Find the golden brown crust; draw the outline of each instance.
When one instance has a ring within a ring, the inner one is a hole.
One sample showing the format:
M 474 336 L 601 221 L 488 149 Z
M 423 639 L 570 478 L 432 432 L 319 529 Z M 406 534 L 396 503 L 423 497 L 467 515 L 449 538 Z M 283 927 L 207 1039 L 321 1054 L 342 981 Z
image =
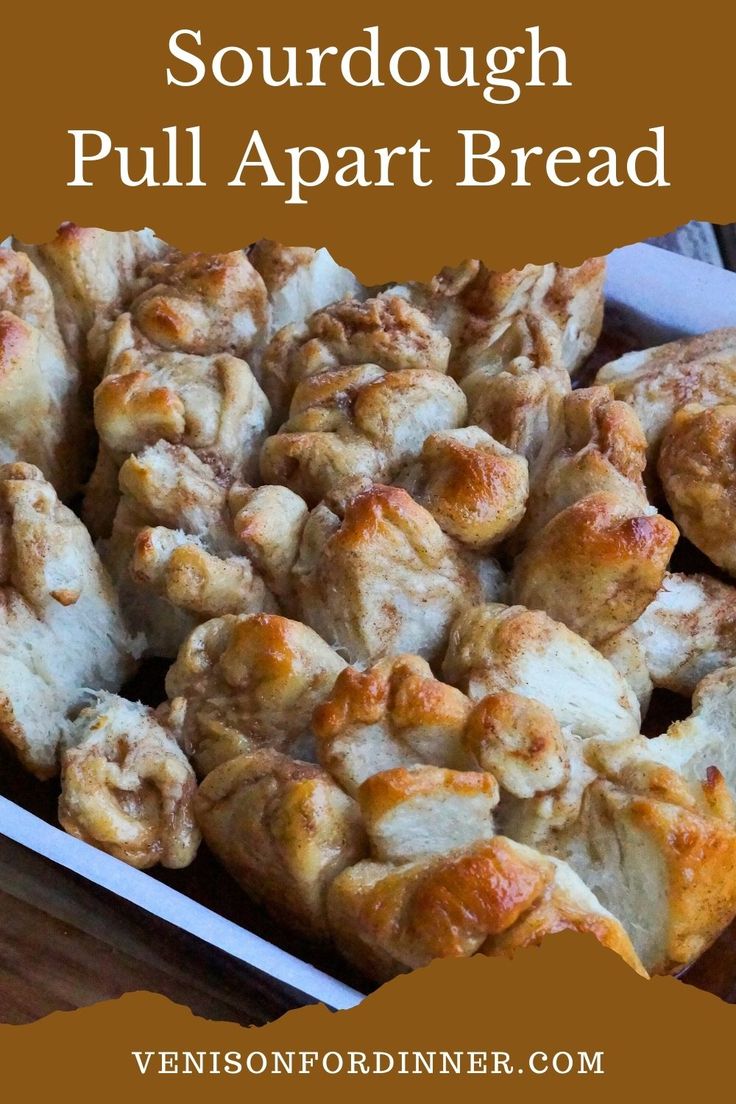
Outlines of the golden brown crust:
M 382 981 L 397 973 L 428 964 L 435 957 L 464 957 L 479 951 L 488 938 L 512 925 L 531 905 L 551 879 L 553 866 L 536 853 L 517 847 L 502 837 L 495 837 L 466 850 L 399 865 L 364 862 L 343 872 L 332 884 L 328 894 L 328 914 L 331 933 L 340 950 L 361 969 Z
M 200 786 L 194 806 L 205 841 L 245 891 L 264 906 L 280 921 L 315 939 L 326 937 L 325 894 L 334 877 L 365 854 L 364 836 L 357 807 L 323 771 L 313 765 L 292 760 L 269 748 L 229 760 L 212 771 Z
M 419 458 L 400 473 L 397 482 L 411 493 L 413 498 L 429 510 L 446 533 L 475 551 L 486 551 L 496 546 L 514 530 L 524 515 L 529 486 L 527 461 L 500 444 L 479 428 L 471 427 L 430 434 L 425 441 Z
M 533 609 L 542 609 L 596 645 L 603 642 L 635 621 L 654 598 L 661 585 L 670 558 L 679 535 L 675 525 L 650 509 L 643 513 L 638 502 L 606 492 L 588 495 L 554 516 L 515 561 L 512 582 L 515 600 Z
M 313 757 L 310 723 L 313 709 L 328 695 L 345 662 L 308 627 L 277 615 L 267 614 L 216 617 L 192 631 L 167 675 L 166 684 L 172 718 L 179 739 L 194 758 L 200 775 L 234 755 L 265 746 Z
M 485 954 L 510 953 L 516 946 L 538 941 L 542 935 L 566 926 L 589 931 L 644 972 L 627 937 L 615 920 L 601 908 L 569 868 L 499 835 L 464 849 L 397 865 L 363 862 L 343 872 L 334 881 L 328 895 L 328 913 L 332 935 L 342 952 L 364 971 L 380 981 L 441 957 L 465 957 L 478 952 Z
M 150 343 L 159 348 L 206 356 L 218 353 L 228 353 L 245 360 L 263 343 L 268 323 L 268 303 L 265 285 L 243 250 L 227 253 L 207 253 L 172 254 L 149 265 L 141 280 L 145 287 L 130 306 L 134 326 Z
M 593 936 L 599 943 L 615 952 L 638 973 L 646 977 L 647 973 L 623 927 L 615 917 L 602 909 L 591 893 L 591 900 L 581 894 L 579 885 L 571 885 L 568 872 L 560 877 L 558 866 L 558 877 L 529 911 L 511 928 L 494 939 L 484 953 L 513 955 L 517 950 L 538 945 L 546 936 L 565 931 L 572 931 Z
M 736 911 L 736 876 L 733 872 L 736 837 L 733 799 L 729 796 L 717 771 L 709 770 L 703 780 L 690 771 L 686 777 L 666 761 L 677 759 L 677 752 L 661 744 L 669 737 L 651 741 L 639 736 L 621 742 L 603 738 L 586 740 L 582 746 L 585 768 L 580 799 L 568 806 L 566 817 L 549 815 L 556 811 L 546 801 L 519 802 L 505 827 L 517 837 L 567 861 L 599 899 L 626 927 L 644 964 L 651 973 L 675 971 L 702 952 Z
M 734 457 L 736 453 L 736 405 L 705 407 L 695 404 L 684 407 L 674 414 L 663 436 L 658 465 L 658 470 L 675 519 L 685 535 L 715 564 L 736 575 L 736 538 L 733 531 L 736 521 L 736 474 Z
M 325 701 L 315 709 L 312 722 L 317 741 L 317 754 L 322 765 L 332 773 L 347 792 L 355 794 L 363 781 L 375 772 L 395 766 L 428 763 L 449 767 L 462 767 L 466 761 L 459 739 L 471 705 L 466 697 L 457 690 L 434 679 L 428 664 L 417 656 L 404 655 L 382 661 L 363 673 L 350 667 L 342 671 Z
M 503 789 L 520 798 L 526 798 L 555 789 L 565 782 L 569 774 L 569 761 L 565 739 L 554 714 L 540 702 L 508 692 L 500 692 L 484 697 L 469 714 L 463 736 L 463 744 L 481 769 L 495 775 Z
M 526 515 L 515 536 L 516 546 L 527 542 L 562 510 L 591 494 L 606 493 L 628 498 L 645 508 L 648 504 L 642 476 L 646 465 L 646 440 L 636 414 L 626 403 L 614 400 L 608 387 L 579 388 L 567 395 L 562 404 L 558 442 L 550 442 L 546 459 L 536 467 Z

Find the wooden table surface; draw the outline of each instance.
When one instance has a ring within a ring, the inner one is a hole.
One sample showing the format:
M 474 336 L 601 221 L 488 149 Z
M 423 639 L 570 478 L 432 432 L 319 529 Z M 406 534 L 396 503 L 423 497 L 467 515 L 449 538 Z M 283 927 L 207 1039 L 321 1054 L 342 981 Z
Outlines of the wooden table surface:
M 25 1023 L 56 1010 L 67 1010 L 142 988 L 161 993 L 206 1017 L 260 1025 L 303 1002 L 303 998 L 201 941 L 127 903 L 0 835 L 0 1023 Z M 728 267 L 736 267 L 736 237 L 732 227 L 715 228 L 698 222 L 658 240 L 657 244 Z M 688 981 L 736 1003 L 736 932 L 729 931 L 688 976 Z M 234 918 L 249 926 L 254 920 L 243 901 L 204 859 L 199 868 L 212 885 L 212 897 Z M 26 805 L 51 819 L 53 798 L 49 790 L 29 784 Z M 5 755 L 0 760 L 0 784 L 14 769 Z

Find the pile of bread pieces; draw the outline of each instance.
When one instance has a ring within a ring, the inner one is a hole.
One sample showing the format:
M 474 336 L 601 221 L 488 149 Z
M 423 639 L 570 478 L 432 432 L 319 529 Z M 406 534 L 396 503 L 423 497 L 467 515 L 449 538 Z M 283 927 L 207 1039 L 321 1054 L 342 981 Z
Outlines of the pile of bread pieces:
M 112 232 L 64 224 L 51 244 L 31 246 L 9 239 L 0 250 L 0 732 L 25 767 L 42 780 L 60 773 L 59 819 L 66 831 L 139 868 L 191 864 L 202 838 L 253 900 L 307 939 L 332 942 L 361 971 L 379 981 L 446 955 L 507 954 L 562 928 L 590 932 L 643 973 L 676 972 L 700 954 L 736 915 L 736 588 L 725 579 L 736 572 L 736 328 L 624 355 L 601 368 L 591 386 L 577 384 L 602 330 L 605 264 L 596 258 L 570 270 L 551 263 L 500 274 L 472 260 L 428 282 L 367 288 L 323 251 L 264 242 L 225 254 L 182 254 L 147 232 Z M 154 710 L 119 693 L 148 656 L 169 660 L 165 700 Z M 654 687 L 692 699 L 691 714 L 652 739 L 640 733 Z M 709 575 L 668 571 L 680 532 L 713 563 Z

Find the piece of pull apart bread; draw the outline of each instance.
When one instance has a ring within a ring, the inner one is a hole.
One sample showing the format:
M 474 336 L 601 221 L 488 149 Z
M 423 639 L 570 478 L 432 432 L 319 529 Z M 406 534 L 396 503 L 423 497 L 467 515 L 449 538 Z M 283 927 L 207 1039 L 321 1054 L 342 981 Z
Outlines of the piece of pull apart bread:
M 493 559 L 477 557 L 449 538 L 431 515 L 402 489 L 377 484 L 348 495 L 344 501 L 327 500 L 313 509 L 304 528 L 299 556 L 294 567 L 295 591 L 302 618 L 351 662 L 363 667 L 392 653 L 413 652 L 430 660 L 439 656 L 454 618 L 461 609 L 503 594 L 505 577 Z
M 361 861 L 337 876 L 328 893 L 328 915 L 333 938 L 344 955 L 368 975 L 380 981 L 428 964 L 439 957 L 466 957 L 473 954 L 512 954 L 515 949 L 538 943 L 545 935 L 569 929 L 592 934 L 603 944 L 612 948 L 640 973 L 645 972 L 623 928 L 566 865 L 498 834 L 467 846 L 396 863 L 378 858 Z
M 200 839 L 193 808 L 196 785 L 195 773 L 173 737 L 156 719 L 151 709 L 116 696 L 101 693 L 79 713 L 65 739 L 61 757 L 60 823 L 68 832 L 142 870 L 158 863 L 166 867 L 179 868 L 189 865 L 195 857 Z
M 736 405 L 729 404 L 707 407 L 697 404 L 688 404 L 677 411 L 670 420 L 663 436 L 658 461 L 658 470 L 666 497 L 675 519 L 686 537 L 718 567 L 732 575 L 736 575 L 736 538 L 733 533 L 736 522 Z
M 46 278 L 24 253 L 3 246 L 0 250 L 0 462 L 24 461 L 36 465 L 52 483 L 61 497 L 67 499 L 79 490 L 89 462 L 88 428 L 81 393 L 81 379 L 79 365 L 65 345 L 57 319 L 53 294 Z
M 141 275 L 148 265 L 168 252 L 169 248 L 149 230 L 119 232 L 79 226 L 70 221 L 61 224 L 53 241 L 39 245 L 29 245 L 15 241 L 14 247 L 25 252 L 46 277 L 53 292 L 57 319 L 66 345 L 74 361 L 80 366 L 87 386 L 92 387 L 98 379 L 104 363 L 104 348 L 100 344 L 97 332 L 105 332 L 112 320 L 127 307 L 136 292 Z
M 159 442 L 125 461 L 119 472 L 121 496 L 110 538 L 100 544 L 101 552 L 124 598 L 125 612 L 135 630 L 143 634 L 149 654 L 173 658 L 188 633 L 198 623 L 223 614 L 289 610 L 292 603 L 292 570 L 308 513 L 307 506 L 296 494 L 284 487 L 253 487 L 216 472 L 189 448 Z
M 708 407 L 732 402 L 736 396 L 736 328 L 726 328 L 690 338 L 685 338 L 649 349 L 631 352 L 605 365 L 597 372 L 596 383 L 610 385 L 615 397 L 630 404 L 638 416 L 646 436 L 650 460 L 656 461 L 663 434 L 672 416 L 685 405 L 693 402 Z
M 638 735 L 638 725 L 628 730 L 604 718 L 600 700 L 592 702 L 582 658 L 589 646 L 577 646 L 578 664 L 569 668 L 563 691 L 561 678 L 553 690 L 550 680 L 555 649 L 549 626 L 524 625 L 532 613 L 496 609 L 475 625 L 462 617 L 451 635 L 446 674 L 468 686 L 474 698 L 491 689 L 470 714 L 462 741 L 482 769 L 493 772 L 501 787 L 498 822 L 509 836 L 568 862 L 600 900 L 623 923 L 648 971 L 660 973 L 678 969 L 704 950 L 736 913 L 733 800 L 721 775 L 733 783 L 735 760 L 723 738 L 730 709 L 729 691 L 716 673 L 705 680 L 692 718 L 652 741 Z
M 272 334 L 291 324 L 298 325 L 318 310 L 344 299 L 360 300 L 365 297 L 365 290 L 351 271 L 338 264 L 325 248 L 291 247 L 266 239 L 261 239 L 252 246 L 248 253 L 249 260 L 261 276 L 266 287 L 270 305 L 270 330 Z
M 343 368 L 371 364 L 386 372 L 419 370 L 443 373 L 447 371 L 451 347 L 448 339 L 424 313 L 400 298 L 376 298 L 368 300 L 343 299 L 314 313 L 304 322 L 287 325 L 275 334 L 264 353 L 260 368 L 261 383 L 272 405 L 278 425 L 285 419 L 297 386 L 313 376 Z
M 160 440 L 190 447 L 217 472 L 248 480 L 256 473 L 258 452 L 267 430 L 272 410 L 248 363 L 261 349 L 268 333 L 270 310 L 265 284 L 242 250 L 224 254 L 171 254 L 145 269 L 129 311 L 116 318 L 104 331 L 105 369 L 94 396 L 95 423 L 100 439 L 100 454 L 86 495 L 85 518 L 98 535 L 109 534 L 117 496 L 119 468 L 127 457 Z
M 43 779 L 57 772 L 59 744 L 89 689 L 118 690 L 134 669 L 139 646 L 126 631 L 116 594 L 84 526 L 68 508 L 60 503 L 53 488 L 34 466 L 19 463 L 0 466 L 0 570 L 2 609 L 0 620 L 0 731 L 27 768 Z
M 363 782 L 376 772 L 421 763 L 451 768 L 463 768 L 469 761 L 460 740 L 472 704 L 462 692 L 435 679 L 427 662 L 415 655 L 401 655 L 380 662 L 366 671 L 347 668 L 339 674 L 329 695 L 313 712 L 312 725 L 317 741 L 317 755 L 321 763 L 337 780 L 346 792 L 356 795 Z
M 166 688 L 169 700 L 163 715 L 203 776 L 216 765 L 244 752 L 270 747 L 298 758 L 315 759 L 311 718 L 314 708 L 326 698 L 346 663 L 310 627 L 277 615 L 259 614 L 247 616 L 228 616 L 210 620 L 192 632 L 166 676 Z
M 453 380 L 435 371 L 414 369 L 386 372 L 376 365 L 369 364 L 312 375 L 297 387 L 292 400 L 289 418 L 264 444 L 261 456 L 261 477 L 266 482 L 287 485 L 314 506 L 346 478 L 364 477 L 377 482 L 391 481 L 401 467 L 417 457 L 430 433 L 458 428 L 466 420 L 467 408 L 463 393 Z
M 575 373 L 595 346 L 603 322 L 603 284 L 605 273 L 605 259 L 593 258 L 576 268 L 565 268 L 556 264 L 528 265 L 521 269 L 508 272 L 491 271 L 480 261 L 469 261 L 455 268 L 443 269 L 430 284 L 412 284 L 387 290 L 386 295 L 402 295 L 425 311 L 449 338 L 452 344 L 451 372 L 465 383 L 476 372 L 501 371 L 515 358 L 526 353 L 536 339 L 535 331 L 540 325 L 557 348 L 559 364 L 570 374 Z
M 365 836 L 358 807 L 323 770 L 313 764 L 296 761 L 270 748 L 226 760 L 209 774 L 199 788 L 195 805 L 204 840 L 248 894 L 277 918 L 311 939 L 327 938 L 326 893 L 335 876 L 365 855 Z

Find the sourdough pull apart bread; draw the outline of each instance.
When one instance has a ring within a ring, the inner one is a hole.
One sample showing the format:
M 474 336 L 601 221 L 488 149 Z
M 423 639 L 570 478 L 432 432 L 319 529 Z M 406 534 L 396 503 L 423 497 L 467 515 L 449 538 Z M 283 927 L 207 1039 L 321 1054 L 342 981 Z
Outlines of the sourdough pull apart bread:
M 602 329 L 604 262 L 532 265 L 504 274 L 471 259 L 422 283 L 366 288 L 324 250 L 262 241 L 226 253 L 183 253 L 144 231 L 118 233 L 64 224 L 51 244 L 0 249 L 0 735 L 39 779 L 61 771 L 59 821 L 74 836 L 137 868 L 188 866 L 202 838 L 242 888 L 274 921 L 338 949 L 365 975 L 380 981 L 443 956 L 510 954 L 565 928 L 591 934 L 642 973 L 676 972 L 703 951 L 736 913 L 736 591 L 716 571 L 734 572 L 736 328 L 628 354 L 600 369 L 593 385 L 585 365 Z M 169 660 L 164 700 L 128 701 L 126 684 L 140 656 Z M 660 688 L 693 699 L 687 718 L 652 731 Z M 687 572 L 687 539 L 712 561 L 714 572 Z M 86 478 L 81 521 L 59 498 L 76 503 Z

